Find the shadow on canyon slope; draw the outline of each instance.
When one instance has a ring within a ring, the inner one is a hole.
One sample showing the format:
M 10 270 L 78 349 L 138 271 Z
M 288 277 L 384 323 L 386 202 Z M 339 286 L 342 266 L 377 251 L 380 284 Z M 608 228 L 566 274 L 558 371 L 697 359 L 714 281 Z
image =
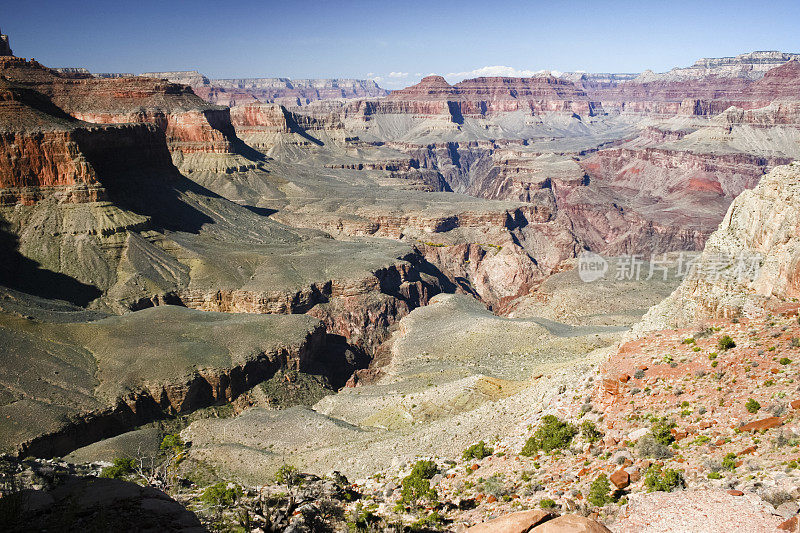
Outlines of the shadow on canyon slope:
M 0 275 L 0 284 L 9 288 L 44 298 L 66 301 L 81 306 L 85 306 L 93 300 L 101 296 L 102 292 L 95 286 L 85 284 L 67 275 L 44 269 L 36 262 L 22 255 L 19 251 L 19 241 L 17 235 L 12 232 L 9 223 L 0 217 Z

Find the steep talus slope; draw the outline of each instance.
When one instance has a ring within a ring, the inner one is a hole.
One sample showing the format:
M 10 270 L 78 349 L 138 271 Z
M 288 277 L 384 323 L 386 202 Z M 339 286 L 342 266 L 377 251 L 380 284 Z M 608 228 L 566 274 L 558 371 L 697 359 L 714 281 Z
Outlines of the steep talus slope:
M 793 164 L 774 168 L 753 190 L 745 191 L 734 200 L 719 228 L 709 239 L 697 266 L 669 298 L 648 313 L 636 330 L 641 331 L 677 326 L 684 327 L 695 322 L 718 317 L 759 316 L 766 310 L 792 306 L 800 291 L 800 245 L 797 241 L 798 201 L 800 178 L 800 166 Z

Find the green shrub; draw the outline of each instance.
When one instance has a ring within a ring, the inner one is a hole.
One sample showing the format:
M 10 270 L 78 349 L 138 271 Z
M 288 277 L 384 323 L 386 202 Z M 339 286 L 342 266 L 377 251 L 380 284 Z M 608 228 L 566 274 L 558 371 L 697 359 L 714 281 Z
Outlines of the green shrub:
M 278 470 L 275 474 L 274 479 L 277 483 L 291 488 L 292 487 L 300 484 L 300 474 L 298 469 L 292 465 L 284 464 Z
M 676 423 L 672 421 L 667 421 L 665 417 L 661 419 L 657 419 L 651 428 L 651 433 L 656 442 L 663 445 L 670 445 L 675 439 L 670 430 L 676 427 Z
M 685 481 L 681 472 L 673 469 L 662 470 L 660 466 L 656 465 L 652 465 L 647 471 L 645 478 L 645 485 L 649 493 L 650 492 L 660 491 L 665 492 L 670 492 L 676 489 L 685 487 Z
M 718 341 L 718 346 L 720 350 L 726 351 L 735 347 L 736 345 L 733 339 L 728 335 L 723 335 Z
M 707 477 L 709 478 L 707 479 L 712 479 L 717 480 L 722 478 L 721 474 L 718 472 L 710 472 Z
M 428 516 L 421 518 L 412 524 L 411 529 L 413 531 L 429 531 L 434 527 L 437 531 L 444 522 L 444 517 L 435 510 L 433 510 Z
M 746 410 L 750 413 L 753 414 L 759 411 L 761 407 L 760 403 L 754 399 L 750 398 L 746 403 L 745 406 Z
M 613 501 L 610 495 L 610 489 L 611 489 L 609 480 L 605 474 L 600 474 L 593 482 L 590 487 L 588 498 L 588 500 L 592 505 L 600 507 L 604 506 L 604 505 Z
M 207 504 L 217 507 L 231 507 L 243 494 L 241 487 L 235 486 L 229 488 L 227 482 L 220 482 L 206 488 L 201 496 L 201 500 Z
M 567 448 L 578 431 L 574 425 L 561 421 L 556 417 L 552 415 L 546 415 L 532 437 L 529 438 L 520 454 L 528 456 L 534 455 L 536 451 L 550 452 L 557 449 Z
M 112 465 L 103 469 L 101 472 L 100 477 L 104 478 L 119 479 L 124 478 L 125 476 L 134 472 L 135 466 L 134 460 L 130 458 L 115 458 Z
M 722 468 L 727 470 L 734 471 L 736 468 L 736 462 L 737 456 L 733 453 L 729 453 L 722 459 Z
M 482 439 L 481 441 L 468 447 L 463 453 L 463 460 L 475 459 L 479 460 L 484 458 L 493 454 L 494 451 L 493 448 L 487 446 L 485 442 Z
M 781 365 L 788 365 L 792 363 L 792 360 L 786 357 L 782 357 L 779 361 Z
M 581 435 L 586 441 L 590 443 L 594 443 L 600 440 L 604 435 L 596 426 L 592 421 L 586 420 L 581 425 Z
M 543 509 L 552 509 L 556 507 L 556 503 L 554 500 L 547 498 L 540 500 L 540 507 Z
M 418 500 L 425 499 L 435 501 L 438 497 L 436 491 L 430 487 L 430 479 L 436 474 L 437 470 L 436 464 L 432 461 L 428 460 L 421 460 L 416 462 L 412 469 L 411 473 L 402 480 L 401 501 L 405 503 L 415 505 Z
M 160 450 L 165 451 L 171 451 L 177 454 L 181 453 L 184 449 L 184 443 L 181 438 L 179 434 L 167 434 L 163 439 L 160 445 Z
M 666 459 L 671 458 L 674 454 L 668 446 L 656 441 L 651 432 L 640 438 L 637 443 L 638 454 L 643 457 L 648 457 L 658 459 Z

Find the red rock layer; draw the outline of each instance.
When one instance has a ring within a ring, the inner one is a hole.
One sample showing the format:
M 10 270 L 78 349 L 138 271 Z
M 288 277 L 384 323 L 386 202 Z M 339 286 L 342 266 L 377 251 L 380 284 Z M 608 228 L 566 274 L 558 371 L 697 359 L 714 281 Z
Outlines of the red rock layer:
M 29 89 L 20 88 L 4 80 L 0 84 L 0 204 L 32 203 L 48 194 L 59 193 L 64 201 L 95 201 L 102 192 L 102 177 L 126 168 L 158 168 L 169 172 L 173 169 L 162 131 L 150 124 L 95 125 L 79 121 L 65 114 L 43 96 Z
M 502 113 L 524 110 L 536 114 L 548 112 L 567 112 L 590 115 L 599 110 L 599 105 L 589 99 L 586 94 L 571 82 L 551 77 L 524 78 L 484 77 L 466 80 L 451 86 L 442 76 L 428 76 L 415 85 L 392 93 L 383 101 L 379 103 L 380 111 L 386 113 L 406 113 L 424 115 L 437 115 L 456 111 L 463 116 L 490 116 Z
M 189 87 L 150 78 L 77 78 L 64 76 L 35 62 L 18 58 L 0 57 L 0 75 L 23 86 L 33 89 L 50 98 L 54 104 L 73 116 L 89 122 L 102 123 L 117 123 L 138 122 L 154 124 L 164 131 L 172 150 L 186 152 L 228 153 L 233 151 L 232 146 L 235 136 L 228 109 L 208 104 L 192 92 Z
M 626 112 L 668 115 L 716 115 L 733 106 L 744 109 L 764 108 L 776 99 L 800 100 L 800 62 L 793 60 L 767 71 L 764 77 L 756 81 L 750 79 L 712 76 L 680 81 L 658 81 L 641 83 L 633 81 L 618 82 L 599 82 L 583 81 L 583 87 L 590 99 L 600 101 L 604 109 Z

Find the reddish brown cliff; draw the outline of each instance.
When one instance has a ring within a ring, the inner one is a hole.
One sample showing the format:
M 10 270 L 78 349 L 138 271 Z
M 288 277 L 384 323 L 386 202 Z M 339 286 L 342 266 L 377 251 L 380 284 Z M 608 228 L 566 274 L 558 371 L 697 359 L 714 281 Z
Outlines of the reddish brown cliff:
M 0 75 L 22 86 L 33 89 L 50 98 L 53 103 L 71 115 L 84 121 L 98 123 L 127 123 L 134 122 L 154 124 L 165 133 L 171 150 L 185 152 L 232 153 L 235 135 L 227 108 L 211 105 L 195 95 L 189 87 L 149 78 L 100 78 L 70 77 L 47 68 L 36 62 L 13 57 L 0 57 Z
M 744 109 L 754 109 L 763 107 L 778 99 L 800 100 L 800 62 L 793 60 L 766 72 L 763 78 L 756 80 L 740 77 L 726 77 L 714 75 L 689 79 L 673 80 L 668 79 L 645 82 L 634 81 L 616 82 L 599 82 L 583 81 L 583 87 L 590 99 L 602 102 L 603 109 L 625 112 L 667 115 L 716 115 L 733 106 Z
M 17 86 L 5 80 L 0 80 L 0 204 L 32 203 L 49 194 L 59 194 L 62 201 L 92 201 L 102 194 L 102 171 L 117 166 L 132 165 L 138 168 L 149 168 L 153 166 L 168 170 L 172 168 L 163 133 L 151 124 L 97 125 L 77 120 L 64 113 L 45 97 L 35 91 Z
M 575 87 L 572 82 L 551 77 L 521 78 L 495 77 L 485 77 L 470 79 L 451 85 L 441 76 L 428 76 L 415 85 L 392 93 L 378 105 L 383 113 L 401 113 L 423 115 L 437 115 L 449 113 L 455 116 L 491 116 L 503 113 L 523 110 L 535 114 L 550 112 L 567 112 L 588 115 L 594 114 L 600 107 L 590 101 L 585 92 Z

